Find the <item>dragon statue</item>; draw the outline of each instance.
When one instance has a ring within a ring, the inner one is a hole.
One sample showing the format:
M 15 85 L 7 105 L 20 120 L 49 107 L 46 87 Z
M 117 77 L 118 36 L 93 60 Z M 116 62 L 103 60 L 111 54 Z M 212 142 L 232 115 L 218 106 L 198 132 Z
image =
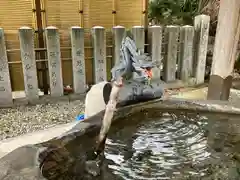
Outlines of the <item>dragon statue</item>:
M 152 100 L 152 99 L 161 98 L 163 95 L 163 90 L 160 85 L 152 82 L 152 70 L 156 65 L 147 54 L 141 54 L 137 48 L 135 42 L 131 38 L 127 36 L 122 42 L 120 52 L 120 62 L 113 67 L 111 71 L 112 75 L 112 79 L 111 82 L 101 82 L 92 86 L 88 92 L 85 101 L 85 118 L 89 117 L 105 109 L 105 114 L 103 119 L 96 150 L 96 155 L 102 152 L 104 148 L 105 142 L 111 123 L 114 111 L 116 107 L 123 106 L 135 103 Z

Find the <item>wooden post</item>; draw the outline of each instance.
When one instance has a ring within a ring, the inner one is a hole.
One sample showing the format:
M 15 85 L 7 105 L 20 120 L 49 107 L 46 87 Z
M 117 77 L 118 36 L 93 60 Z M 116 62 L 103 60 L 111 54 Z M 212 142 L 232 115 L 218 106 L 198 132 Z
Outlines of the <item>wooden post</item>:
M 207 98 L 211 100 L 228 100 L 232 83 L 232 74 L 236 57 L 237 46 L 238 44 L 240 32 L 240 0 L 230 0 L 226 1 L 222 0 L 220 2 L 220 8 L 218 18 L 218 23 L 216 36 L 214 48 L 213 60 L 211 72 Z
M 143 25 L 144 23 L 145 38 L 144 36 L 145 40 L 145 44 L 147 45 L 148 43 L 148 41 L 149 37 L 148 39 L 149 32 L 148 34 L 149 20 L 148 14 L 149 4 L 149 0 L 144 0 L 143 3 L 144 8 L 143 9 L 144 20 Z M 149 46 L 145 46 L 145 48 L 144 52 L 148 52 L 149 48 L 147 47 Z
M 20 43 L 21 55 L 22 65 L 24 77 L 24 82 L 26 97 L 30 103 L 34 103 L 37 99 L 38 100 L 39 95 L 38 94 L 38 83 L 36 67 L 36 63 L 34 45 L 34 40 L 33 35 L 34 37 L 33 30 L 29 27 L 23 27 L 19 29 L 19 35 Z
M 206 62 L 207 53 L 208 41 L 209 31 L 210 17 L 206 15 L 200 15 L 195 17 L 194 25 L 195 31 L 195 49 L 194 68 L 194 72 L 195 72 L 194 76 L 196 79 L 196 83 L 199 84 L 204 83 L 205 72 Z
M 84 29 L 76 26 L 71 28 L 71 36 L 72 54 L 72 58 L 73 76 L 73 83 L 74 93 L 80 94 L 81 93 L 85 93 L 86 89 L 86 77 L 85 66 L 84 47 Z
M 161 56 L 162 48 L 162 27 L 160 26 L 153 26 L 149 28 L 149 32 L 150 38 L 149 36 L 150 42 L 151 51 L 152 57 L 152 61 L 156 62 L 157 66 L 153 68 L 153 79 L 160 80 L 161 72 L 162 54 Z
M 94 50 L 93 54 L 94 58 L 94 64 L 93 62 L 94 68 L 94 83 L 98 83 L 102 81 L 106 81 L 107 80 L 106 63 L 106 44 L 105 31 L 104 27 L 98 26 L 96 26 L 92 28 L 93 46 Z
M 12 91 L 10 79 L 10 75 L 9 71 L 7 54 L 6 49 L 4 34 L 4 31 L 1 27 L 0 29 L 0 107 L 9 106 L 13 105 L 12 104 Z
M 166 53 L 164 59 L 164 67 L 163 65 L 164 73 L 164 81 L 168 82 L 175 81 L 176 79 L 176 68 L 177 58 L 178 42 L 179 30 L 179 26 L 167 26 L 165 35 L 167 44 L 166 45 Z
M 51 26 L 46 28 L 46 36 L 47 48 L 48 62 L 49 72 L 50 88 L 51 96 L 56 97 L 62 96 L 63 94 L 63 88 L 62 69 L 61 57 L 60 46 L 60 39 L 58 29 L 55 27 Z
M 179 66 L 178 68 L 180 69 L 179 74 L 180 79 L 184 81 L 188 81 L 189 79 L 193 74 L 193 49 L 194 31 L 194 27 L 192 26 L 184 26 L 180 28 L 180 61 Z

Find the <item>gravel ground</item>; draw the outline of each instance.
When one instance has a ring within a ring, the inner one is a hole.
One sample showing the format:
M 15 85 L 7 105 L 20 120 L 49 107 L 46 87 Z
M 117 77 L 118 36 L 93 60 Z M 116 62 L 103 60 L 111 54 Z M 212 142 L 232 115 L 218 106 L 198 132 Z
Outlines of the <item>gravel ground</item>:
M 84 103 L 78 100 L 71 102 L 60 102 L 56 104 L 39 105 L 33 106 L 22 106 L 14 108 L 4 109 L 0 109 L 0 140 L 8 138 L 17 136 L 23 134 L 52 127 L 59 124 L 62 124 L 74 121 L 77 114 L 84 111 Z
M 79 100 L 69 102 L 60 102 L 56 104 L 44 104 L 32 106 L 22 106 L 14 108 L 4 109 L 0 109 L 0 140 L 6 139 L 27 133 L 49 128 L 59 124 L 63 124 L 74 121 L 77 114 L 84 111 L 84 102 Z M 172 90 L 167 90 L 165 95 L 166 97 L 174 93 L 186 90 L 185 88 L 179 88 Z

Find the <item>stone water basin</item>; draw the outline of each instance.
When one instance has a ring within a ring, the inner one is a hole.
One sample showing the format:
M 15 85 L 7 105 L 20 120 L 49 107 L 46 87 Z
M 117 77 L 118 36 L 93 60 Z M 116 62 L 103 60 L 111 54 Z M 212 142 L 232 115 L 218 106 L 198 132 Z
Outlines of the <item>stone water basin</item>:
M 109 132 L 104 154 L 98 161 L 89 161 L 92 154 L 95 141 L 101 126 L 101 122 L 104 112 L 101 112 L 83 122 L 78 123 L 70 130 L 64 133 L 60 136 L 39 144 L 23 146 L 11 152 L 0 159 L 0 180 L 7 180 L 106 180 L 149 180 L 153 179 L 200 180 L 240 180 L 240 109 L 236 106 L 229 104 L 219 102 L 175 100 L 171 100 L 153 101 L 122 107 L 115 114 L 113 123 Z
M 83 168 L 76 163 L 80 162 L 82 157 L 77 154 L 82 150 L 77 145 L 69 147 L 68 150 L 75 161 L 75 165 L 70 167 L 66 167 L 66 163 L 63 164 L 59 163 L 54 165 L 59 168 L 65 166 L 64 172 L 47 169 L 45 175 L 46 179 L 77 179 L 122 180 L 151 180 L 155 179 L 160 180 L 174 179 L 181 180 L 234 180 L 240 179 L 240 125 L 239 116 L 225 114 L 186 112 L 173 110 L 146 109 L 139 111 L 125 117 L 121 117 L 114 122 L 108 137 L 104 154 L 103 162 L 100 166 L 101 170 L 100 175 L 90 176 L 87 174 L 79 174 L 77 170 Z M 50 178 L 50 174 L 56 174 Z

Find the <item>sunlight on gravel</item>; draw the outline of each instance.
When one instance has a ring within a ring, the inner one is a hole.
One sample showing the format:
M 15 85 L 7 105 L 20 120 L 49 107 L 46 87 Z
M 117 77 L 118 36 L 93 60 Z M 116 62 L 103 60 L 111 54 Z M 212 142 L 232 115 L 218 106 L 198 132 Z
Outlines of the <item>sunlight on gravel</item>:
M 52 127 L 59 124 L 63 124 L 74 121 L 77 114 L 84 111 L 84 103 L 79 100 L 71 102 L 60 102 L 56 104 L 49 104 L 30 106 L 22 106 L 14 108 L 4 109 L 0 109 L 0 140 L 8 138 L 17 136 L 23 134 Z

